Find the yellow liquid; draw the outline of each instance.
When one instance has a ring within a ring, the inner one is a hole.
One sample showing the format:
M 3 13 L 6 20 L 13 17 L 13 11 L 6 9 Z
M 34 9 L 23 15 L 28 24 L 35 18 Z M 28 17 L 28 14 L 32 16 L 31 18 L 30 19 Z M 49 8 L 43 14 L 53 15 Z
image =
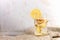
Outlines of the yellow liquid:
M 35 31 L 36 29 L 35 35 L 44 35 L 44 33 L 42 33 L 42 29 L 46 27 L 47 20 L 44 20 L 44 22 L 42 24 L 41 21 L 38 20 L 37 22 L 36 20 L 35 29 L 36 27 Z M 41 24 L 38 24 L 39 21 Z

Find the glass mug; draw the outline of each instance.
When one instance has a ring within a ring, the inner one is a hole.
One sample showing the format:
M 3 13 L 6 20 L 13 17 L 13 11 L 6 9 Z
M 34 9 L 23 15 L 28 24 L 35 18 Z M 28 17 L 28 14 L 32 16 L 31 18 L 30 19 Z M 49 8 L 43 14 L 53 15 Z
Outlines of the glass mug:
M 34 20 L 34 24 L 35 28 L 34 26 L 35 29 L 34 34 L 38 36 L 40 36 L 48 34 L 47 30 L 47 26 L 46 28 L 47 24 L 48 21 L 47 20 L 43 18 L 38 18 L 40 19 L 36 19 Z

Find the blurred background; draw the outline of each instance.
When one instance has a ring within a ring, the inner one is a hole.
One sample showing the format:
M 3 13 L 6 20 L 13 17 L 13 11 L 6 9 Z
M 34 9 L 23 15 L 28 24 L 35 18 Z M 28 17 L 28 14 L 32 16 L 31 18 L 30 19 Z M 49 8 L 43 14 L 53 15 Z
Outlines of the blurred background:
M 47 26 L 50 27 L 59 27 L 60 29 L 60 4 L 59 0 L 0 0 L 0 31 L 8 32 L 11 31 L 9 32 L 13 31 L 22 31 L 29 28 L 34 27 L 34 21 L 31 17 L 30 14 L 32 9 L 33 9 L 37 8 L 41 10 L 44 18 L 47 18 L 48 22 Z M 13 32 L 13 33 L 14 33 L 15 32 Z

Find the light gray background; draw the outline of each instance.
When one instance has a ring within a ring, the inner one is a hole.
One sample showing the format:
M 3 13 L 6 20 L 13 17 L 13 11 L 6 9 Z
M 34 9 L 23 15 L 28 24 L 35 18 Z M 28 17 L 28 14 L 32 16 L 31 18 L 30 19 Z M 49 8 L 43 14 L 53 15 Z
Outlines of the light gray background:
M 30 16 L 30 13 L 32 9 L 37 8 L 38 8 L 42 11 L 43 17 L 48 18 L 46 19 L 50 22 L 48 22 L 48 26 L 54 26 L 52 27 L 57 26 L 59 27 L 60 25 L 60 20 L 59 16 L 60 18 L 59 12 L 60 14 L 60 9 L 59 2 L 60 4 L 59 0 L 45 0 L 47 1 L 41 0 L 0 0 L 0 25 L 1 31 L 14 31 L 19 30 L 17 31 L 22 30 L 24 30 L 30 27 L 33 27 L 34 23 L 33 25 L 33 20 Z

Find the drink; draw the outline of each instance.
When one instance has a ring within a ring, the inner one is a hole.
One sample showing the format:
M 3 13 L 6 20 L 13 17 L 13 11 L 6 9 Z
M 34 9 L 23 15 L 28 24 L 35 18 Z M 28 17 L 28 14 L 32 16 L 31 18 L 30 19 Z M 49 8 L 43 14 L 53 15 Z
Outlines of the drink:
M 47 34 L 47 26 L 46 28 L 47 20 L 46 19 L 40 18 L 41 19 L 36 19 L 34 20 L 35 30 L 35 35 L 43 35 Z

